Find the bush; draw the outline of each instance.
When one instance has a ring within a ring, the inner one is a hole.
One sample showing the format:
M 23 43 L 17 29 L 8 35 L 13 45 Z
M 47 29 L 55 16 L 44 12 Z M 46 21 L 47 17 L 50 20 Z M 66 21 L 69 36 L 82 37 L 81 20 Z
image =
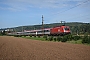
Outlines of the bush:
M 54 38 L 54 41 L 58 40 L 56 39 L 58 38 Z
M 43 38 L 46 38 L 47 36 L 48 35 L 44 35 Z
M 90 44 L 90 35 L 88 38 L 88 44 Z
M 61 41 L 62 42 L 66 42 L 68 40 L 68 36 L 64 36 Z
M 82 40 L 82 43 L 88 43 L 89 45 L 90 41 L 89 38 L 90 40 L 90 37 L 86 36 L 84 36 Z
M 32 35 L 29 36 L 32 37 Z
M 46 39 L 44 40 L 49 40 L 47 39 L 47 35 L 45 35 L 42 37 Z
M 20 34 L 19 37 L 22 37 Z
M 26 37 L 26 35 L 23 36 Z
M 53 40 L 53 36 L 51 36 L 50 38 L 49 36 L 49 41 L 52 41 Z
M 2 33 L 0 33 L 0 36 L 2 36 Z
M 14 35 L 14 37 L 20 37 L 18 35 Z
M 80 39 L 82 37 L 78 36 L 74 36 L 73 39 L 76 41 Z
M 38 38 L 40 38 L 40 35 L 38 35 Z
M 36 37 L 36 35 L 33 36 Z
M 69 41 L 73 40 L 73 37 L 70 33 L 68 36 L 67 34 L 67 38 Z
M 63 39 L 59 36 L 58 35 L 57 40 L 58 42 L 62 40 Z
M 0 36 L 6 35 L 5 29 L 3 32 L 0 32 Z

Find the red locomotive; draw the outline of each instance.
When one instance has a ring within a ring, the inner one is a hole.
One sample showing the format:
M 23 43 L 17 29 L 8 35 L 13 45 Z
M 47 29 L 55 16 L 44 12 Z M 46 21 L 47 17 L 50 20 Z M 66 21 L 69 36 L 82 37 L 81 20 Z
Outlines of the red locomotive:
M 57 26 L 59 27 L 55 27 L 50 30 L 50 34 L 53 35 L 61 35 L 70 34 L 70 30 L 69 26 Z

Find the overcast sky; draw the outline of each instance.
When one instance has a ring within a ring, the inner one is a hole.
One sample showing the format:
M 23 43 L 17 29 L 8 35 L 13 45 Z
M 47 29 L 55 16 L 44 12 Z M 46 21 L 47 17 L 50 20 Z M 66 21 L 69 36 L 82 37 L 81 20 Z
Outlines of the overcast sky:
M 0 0 L 0 28 L 7 28 L 21 26 L 30 25 L 34 25 L 41 24 L 42 20 L 41 22 L 42 18 L 41 20 L 42 14 L 44 17 L 44 22 L 45 24 L 50 23 L 58 23 L 62 20 L 68 22 L 86 22 L 90 23 L 90 0 Z

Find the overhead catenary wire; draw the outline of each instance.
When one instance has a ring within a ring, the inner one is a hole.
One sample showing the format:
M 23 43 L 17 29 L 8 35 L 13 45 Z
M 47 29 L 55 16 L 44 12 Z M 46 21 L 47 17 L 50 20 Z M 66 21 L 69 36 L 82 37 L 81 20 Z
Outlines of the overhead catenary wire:
M 90 16 L 90 14 L 86 14 L 88 15 L 77 16 L 77 17 L 70 18 L 68 19 L 73 19 L 82 18 Z M 67 18 L 66 20 L 68 20 Z
M 81 5 L 90 1 L 90 0 L 86 0 L 88 1 L 85 1 L 72 7 L 63 11 L 57 13 L 57 14 L 64 13 L 67 11 L 68 11 Z
M 88 1 L 85 1 L 80 4 L 74 6 L 68 9 L 61 12 L 62 13 L 72 9 L 77 7 L 81 5 L 90 1 L 90 0 L 86 0 Z
M 81 3 L 74 6 L 70 8 L 63 11 L 59 12 L 55 14 L 54 15 L 55 15 L 59 14 L 64 13 L 77 7 L 82 5 L 83 4 L 84 4 L 90 1 L 90 0 L 88 0 L 81 2 Z M 50 16 L 54 16 L 52 15 L 51 15 L 47 17 L 50 18 Z M 80 17 L 81 17 L 81 16 L 80 15 Z M 75 16 L 75 18 L 76 18 L 76 17 Z
M 52 16 L 55 15 L 62 13 L 65 13 L 66 12 L 79 6 L 90 1 L 90 0 L 87 0 L 83 2 L 72 7 L 63 11 L 53 14 Z M 51 18 L 49 16 L 46 18 Z M 50 16 L 51 16 L 51 15 L 50 14 Z

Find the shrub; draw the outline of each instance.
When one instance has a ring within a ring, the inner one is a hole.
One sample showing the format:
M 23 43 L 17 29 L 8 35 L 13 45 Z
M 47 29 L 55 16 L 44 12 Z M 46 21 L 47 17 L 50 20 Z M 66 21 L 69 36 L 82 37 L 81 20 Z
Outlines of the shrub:
M 90 44 L 90 35 L 88 38 L 88 44 Z
M 33 36 L 36 37 L 36 35 Z
M 38 35 L 38 38 L 40 38 L 40 35 Z
M 23 36 L 26 37 L 26 35 Z
M 74 36 L 74 40 L 76 41 L 80 39 L 82 37 L 78 36 Z
M 68 36 L 64 36 L 61 41 L 62 42 L 66 42 L 68 40 Z
M 1 33 L 0 31 L 0 35 L 3 35 Z
M 54 41 L 58 40 L 56 39 L 58 38 L 54 38 Z
M 44 35 L 43 38 L 46 38 L 47 36 L 48 35 Z
M 14 37 L 20 37 L 18 35 L 14 35 Z
M 49 40 L 47 39 L 47 35 L 45 35 L 42 37 L 46 39 L 44 40 Z
M 57 40 L 58 42 L 62 40 L 63 39 L 59 36 L 58 35 Z
M 66 39 L 70 41 L 73 40 L 73 36 L 70 34 L 65 36 L 68 38 Z
M 84 36 L 82 40 L 82 43 L 88 43 L 89 39 L 88 36 Z
M 32 35 L 29 36 L 32 37 Z
M 19 37 L 22 37 L 20 34 Z
M 71 41 L 73 38 L 74 37 L 70 34 L 68 35 L 63 36 L 63 38 L 61 38 L 61 40 L 66 42 L 67 41 Z M 66 40 L 63 40 L 64 39 Z
M 0 36 L 6 35 L 5 29 L 3 32 L 0 32 Z
M 53 40 L 53 36 L 50 36 L 49 39 L 49 41 L 52 41 Z

